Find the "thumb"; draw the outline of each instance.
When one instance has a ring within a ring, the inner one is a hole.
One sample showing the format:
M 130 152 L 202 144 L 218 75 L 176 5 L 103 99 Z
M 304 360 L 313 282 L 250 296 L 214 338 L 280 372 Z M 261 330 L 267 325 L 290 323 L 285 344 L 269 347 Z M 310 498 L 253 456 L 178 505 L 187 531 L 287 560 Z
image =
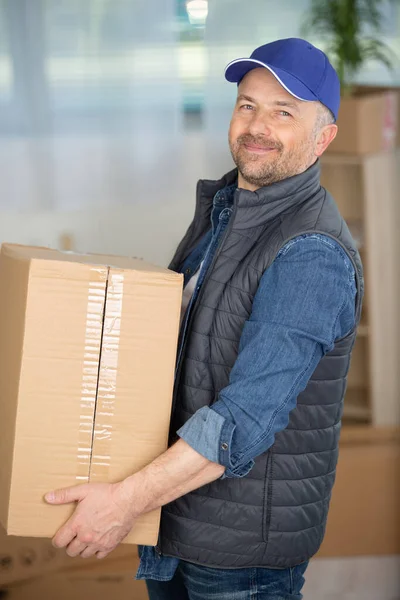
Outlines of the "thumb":
M 86 485 L 78 485 L 73 487 L 65 488 L 49 492 L 44 497 L 46 502 L 50 504 L 65 504 L 74 502 L 83 499 L 86 495 L 87 488 Z

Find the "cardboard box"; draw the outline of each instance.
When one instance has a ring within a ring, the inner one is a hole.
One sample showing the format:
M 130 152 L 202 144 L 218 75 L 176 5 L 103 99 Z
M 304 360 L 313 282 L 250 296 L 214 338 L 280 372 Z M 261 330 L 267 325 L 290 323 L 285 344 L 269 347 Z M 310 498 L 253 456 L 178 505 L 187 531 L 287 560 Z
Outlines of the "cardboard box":
M 64 549 L 55 549 L 49 539 L 33 538 L 25 538 L 6 535 L 0 526 L 0 588 L 19 581 L 38 577 L 52 572 L 68 570 L 68 571 L 95 570 L 103 572 L 107 570 L 115 570 L 117 565 L 120 570 L 123 566 L 126 571 L 130 569 L 136 572 L 138 561 L 137 547 L 130 544 L 121 544 L 104 559 L 100 560 L 96 558 L 84 559 L 80 557 L 70 558 Z
M 336 480 L 331 501 L 325 538 L 317 557 L 326 557 L 400 554 L 400 515 L 399 511 L 400 491 L 400 428 L 377 428 L 366 426 L 344 427 L 342 432 Z
M 72 575 L 84 574 L 86 576 L 94 576 L 101 575 L 105 573 L 130 572 L 136 575 L 139 565 L 139 558 L 136 546 L 132 545 L 124 544 L 120 546 L 106 558 L 100 560 L 95 558 L 89 559 L 85 559 L 78 557 L 71 559 L 62 566 L 57 572 L 61 574 Z M 118 552 L 118 549 L 127 549 L 131 549 L 130 554 L 122 552 Z
M 139 260 L 114 256 L 69 254 L 47 249 L 3 244 L 0 259 L 0 519 L 8 534 L 32 537 L 52 537 L 73 512 L 74 505 L 50 506 L 43 501 L 44 494 L 53 489 L 88 482 L 116 482 L 142 468 L 165 450 L 167 445 L 182 289 L 182 276 Z M 157 540 L 160 514 L 158 510 L 140 517 L 125 542 L 154 545 Z
M 46 577 L 11 588 L 5 591 L 4 600 L 112 600 L 148 600 L 148 596 L 145 581 L 135 581 L 133 572 L 118 572 L 93 575 L 76 574 L 72 575 L 60 574 Z
M 363 154 L 373 154 L 393 150 L 400 145 L 399 109 L 400 111 L 399 93 L 398 89 L 373 88 L 364 86 L 356 89 L 354 96 L 342 98 L 337 122 L 339 129 L 338 134 L 327 150 L 328 153 Z
M 24 579 L 28 579 L 47 572 L 56 570 L 62 565 L 63 559 L 61 555 L 51 544 L 49 540 L 21 538 L 6 536 L 0 528 L 0 587 Z

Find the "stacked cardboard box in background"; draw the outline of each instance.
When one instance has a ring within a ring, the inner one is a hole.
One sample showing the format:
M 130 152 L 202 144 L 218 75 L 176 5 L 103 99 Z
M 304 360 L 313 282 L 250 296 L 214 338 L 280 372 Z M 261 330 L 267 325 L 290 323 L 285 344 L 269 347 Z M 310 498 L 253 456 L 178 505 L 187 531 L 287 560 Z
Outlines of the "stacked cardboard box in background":
M 135 581 L 131 572 L 111 572 L 103 574 L 76 574 L 72 575 L 60 574 L 39 579 L 32 582 L 11 588 L 4 592 L 4 600 L 109 600 L 113 599 L 120 600 L 148 600 L 148 596 L 145 581 Z
M 0 539 L 0 598 L 6 600 L 102 600 L 114 598 L 118 600 L 146 600 L 147 596 L 145 583 L 134 579 L 138 565 L 137 547 L 133 545 L 121 545 L 104 560 L 95 559 L 69 558 L 64 550 L 57 550 L 52 547 L 50 540 L 21 538 L 2 535 Z
M 392 151 L 400 146 L 400 89 L 395 87 L 363 86 L 356 86 L 352 95 L 342 97 L 337 124 L 339 128 L 337 136 L 326 150 L 328 154 L 334 153 L 352 155 L 366 155 Z
M 117 564 L 124 564 L 124 568 L 135 573 L 138 555 L 136 546 L 129 544 L 121 544 L 107 557 L 100 561 L 96 558 L 84 559 L 78 557 L 72 558 L 67 555 L 65 549 L 55 549 L 49 539 L 16 537 L 6 535 L 0 526 L 0 590 L 17 583 L 61 571 L 77 571 L 85 569 L 99 568 L 105 571 L 113 570 Z
M 44 502 L 44 494 L 50 490 L 87 482 L 117 482 L 142 468 L 167 448 L 182 289 L 182 276 L 138 260 L 113 256 L 68 254 L 47 249 L 3 244 L 0 260 L 0 521 L 8 534 L 27 537 L 52 537 L 73 512 L 74 505 L 50 506 Z M 157 540 L 160 514 L 159 509 L 140 518 L 126 540 L 130 543 L 155 544 Z

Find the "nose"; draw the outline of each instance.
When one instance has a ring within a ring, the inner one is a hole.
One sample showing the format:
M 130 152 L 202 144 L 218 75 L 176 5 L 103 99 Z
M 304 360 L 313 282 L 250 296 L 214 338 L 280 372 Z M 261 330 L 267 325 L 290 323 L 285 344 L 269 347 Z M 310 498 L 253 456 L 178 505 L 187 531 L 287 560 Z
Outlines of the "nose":
M 267 136 L 267 137 L 271 135 L 271 129 L 267 117 L 258 112 L 255 111 L 249 124 L 249 133 L 254 136 L 259 135 L 263 135 Z

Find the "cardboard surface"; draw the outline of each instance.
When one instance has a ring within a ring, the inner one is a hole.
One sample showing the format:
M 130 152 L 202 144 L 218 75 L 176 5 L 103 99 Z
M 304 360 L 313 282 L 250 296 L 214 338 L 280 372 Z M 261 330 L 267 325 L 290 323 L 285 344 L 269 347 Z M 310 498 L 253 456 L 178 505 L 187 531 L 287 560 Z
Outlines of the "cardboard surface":
M 64 549 L 55 549 L 52 545 L 50 540 L 38 538 L 25 538 L 6 535 L 0 526 L 0 588 L 19 581 L 38 577 L 53 572 L 65 570 L 69 571 L 92 570 L 103 571 L 109 569 L 123 568 L 127 571 L 131 569 L 136 572 L 138 558 L 136 546 L 125 544 L 120 545 L 104 559 L 100 560 L 96 558 L 84 559 L 80 557 L 72 558 L 67 555 Z
M 317 557 L 325 557 L 400 554 L 400 515 L 399 511 L 400 489 L 400 430 L 392 428 L 351 427 L 343 429 L 336 479 L 329 512 L 325 538 Z
M 90 575 L 81 574 L 69 575 L 64 574 L 49 576 L 8 589 L 5 595 L 5 600 L 132 600 L 148 600 L 145 581 L 136 581 L 132 572 L 119 572 L 106 572 L 102 574 Z
M 84 574 L 88 576 L 95 576 L 110 572 L 114 573 L 121 572 L 131 572 L 135 576 L 139 565 L 139 559 L 136 545 L 123 544 L 117 547 L 117 549 L 104 559 L 99 560 L 94 558 L 92 559 L 83 559 L 79 557 L 66 561 L 64 566 L 57 573 L 71 575 Z M 126 550 L 130 550 L 129 554 Z
M 0 256 L 0 430 L 0 520 L 8 534 L 33 537 L 51 537 L 73 512 L 73 505 L 49 506 L 43 500 L 44 493 L 53 489 L 91 481 L 115 482 L 143 467 L 166 449 L 170 415 L 182 288 L 182 276 L 139 260 L 123 257 L 96 255 L 78 255 L 46 249 L 3 244 Z M 126 541 L 131 543 L 156 544 L 160 514 L 159 509 L 140 518 Z
M 373 154 L 385 151 L 391 151 L 400 145 L 400 132 L 399 113 L 400 109 L 399 90 L 395 89 L 360 87 L 355 96 L 342 98 L 337 124 L 339 128 L 338 135 L 326 151 L 330 153 L 361 154 Z
M 63 560 L 62 556 L 51 544 L 49 540 L 9 537 L 0 529 L 0 587 L 21 580 L 30 578 L 48 572 L 56 570 L 61 567 Z

